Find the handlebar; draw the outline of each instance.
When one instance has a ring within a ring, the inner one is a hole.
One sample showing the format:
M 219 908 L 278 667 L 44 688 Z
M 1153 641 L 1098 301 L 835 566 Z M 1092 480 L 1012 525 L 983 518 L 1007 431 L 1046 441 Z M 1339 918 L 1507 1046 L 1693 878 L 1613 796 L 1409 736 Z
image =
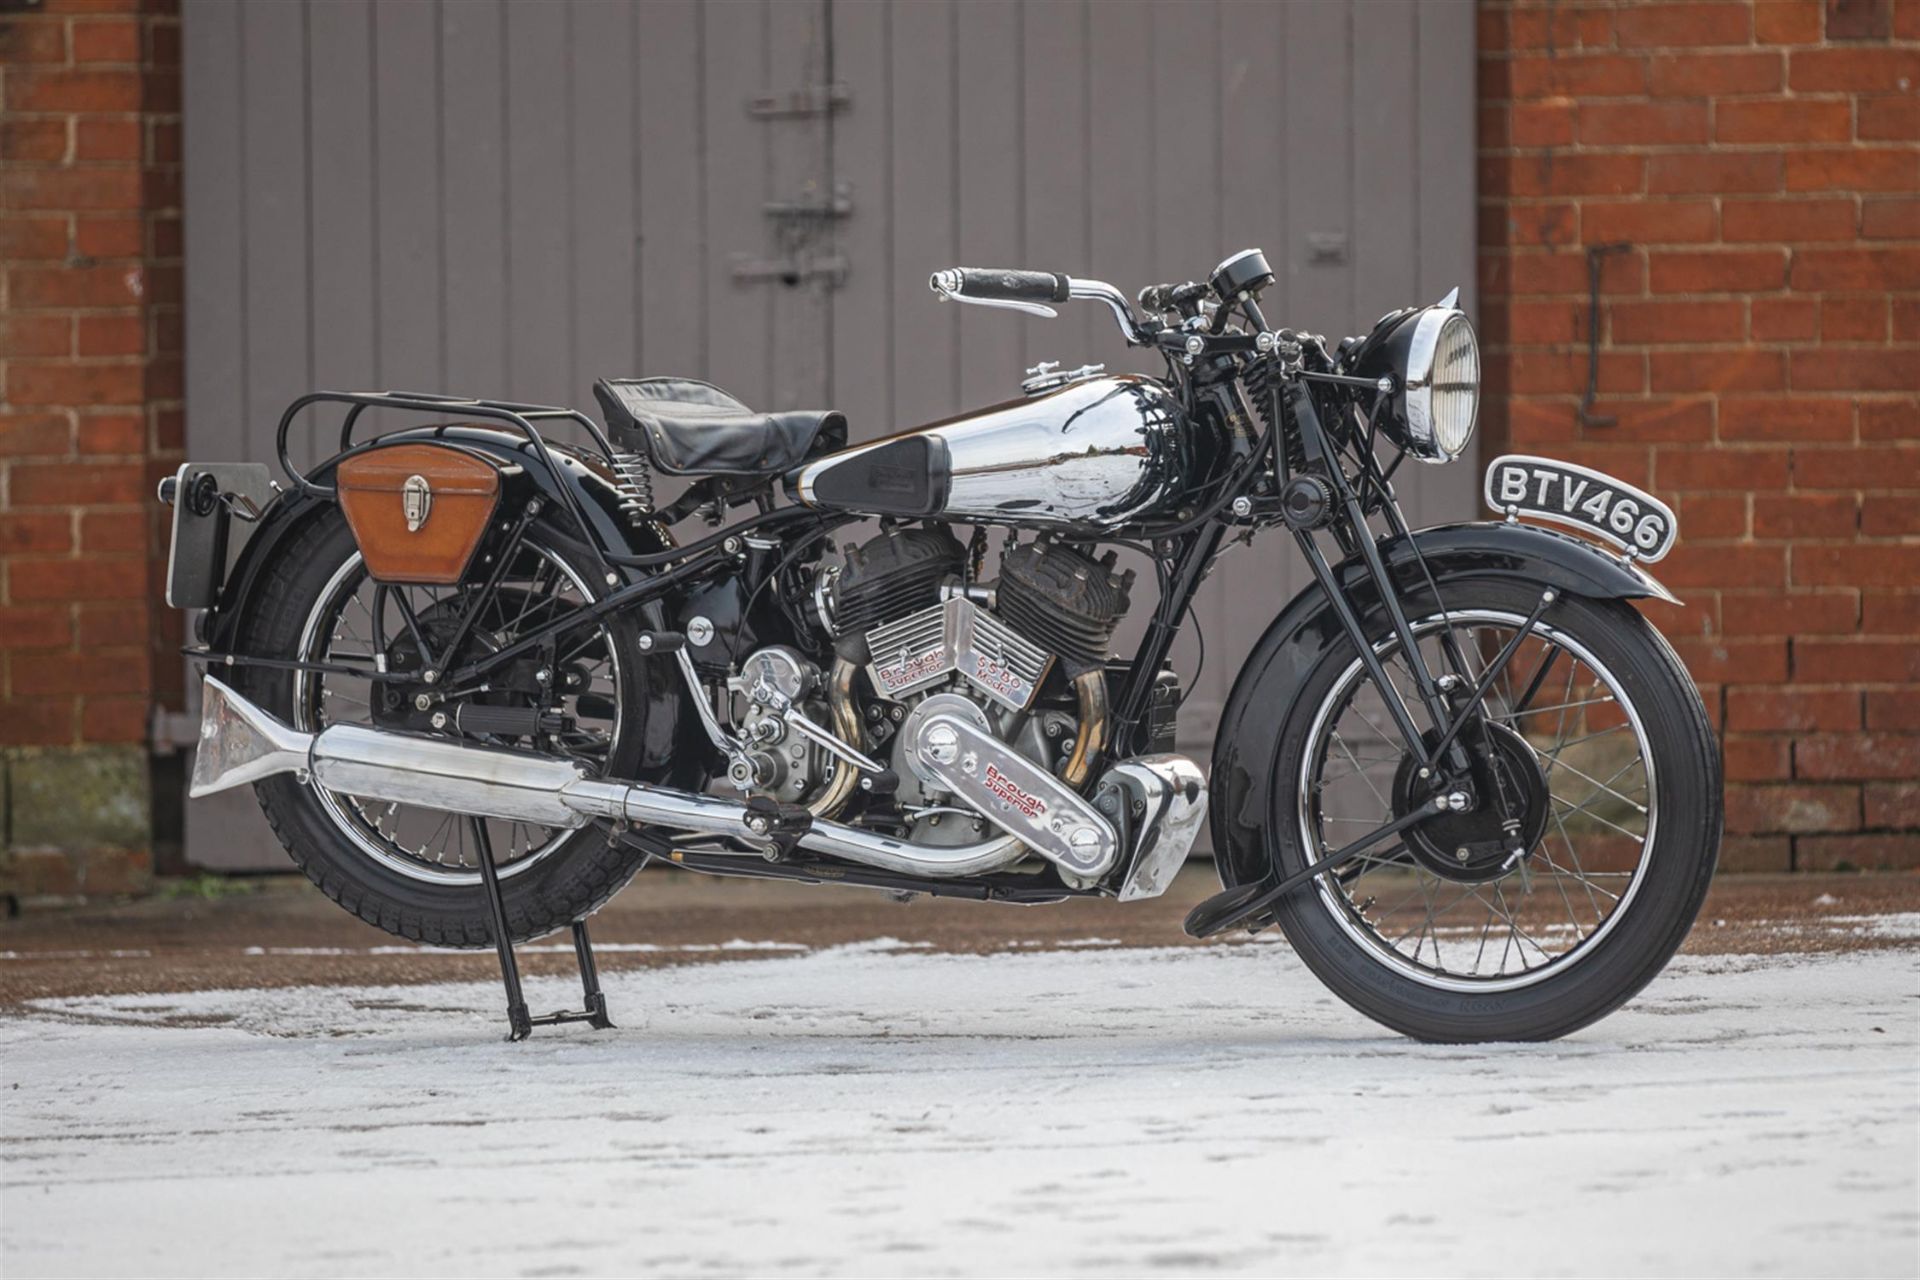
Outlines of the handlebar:
M 1103 281 L 1083 280 L 1057 273 L 1005 269 L 951 268 L 933 273 L 929 281 L 931 290 L 944 300 L 1008 308 L 1049 317 L 1058 314 L 1047 304 L 1079 299 L 1100 301 L 1108 304 L 1129 345 L 1151 345 L 1152 333 L 1141 325 L 1123 294 L 1114 286 Z

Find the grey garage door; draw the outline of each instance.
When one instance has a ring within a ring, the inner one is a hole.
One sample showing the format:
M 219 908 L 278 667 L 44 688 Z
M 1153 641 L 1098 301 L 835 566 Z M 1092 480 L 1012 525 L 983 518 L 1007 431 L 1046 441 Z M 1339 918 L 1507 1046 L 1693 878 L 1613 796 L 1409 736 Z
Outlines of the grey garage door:
M 184 13 L 189 448 L 194 457 L 266 459 L 283 404 L 312 386 L 380 386 L 582 404 L 597 376 L 679 372 L 715 380 L 752 404 L 840 406 L 861 438 L 1005 397 L 1037 359 L 1153 368 L 1122 350 L 1109 317 L 1086 306 L 1049 321 L 935 303 L 925 285 L 931 269 L 954 264 L 1027 266 L 1139 285 L 1197 277 L 1233 249 L 1263 246 L 1282 275 L 1268 314 L 1319 332 L 1351 333 L 1391 306 L 1473 288 L 1473 5 L 1466 0 L 1164 0 L 903 0 L 895 5 L 845 0 L 187 0 Z M 1182 734 L 1204 748 L 1230 675 L 1261 626 L 1305 578 L 1281 539 L 1227 558 L 1200 609 L 1211 652 Z M 205 866 L 280 865 L 245 795 L 229 806 L 192 805 L 188 855 Z M 1473 507 L 1471 467 L 1425 468 L 1401 486 L 1418 524 L 1464 515 Z

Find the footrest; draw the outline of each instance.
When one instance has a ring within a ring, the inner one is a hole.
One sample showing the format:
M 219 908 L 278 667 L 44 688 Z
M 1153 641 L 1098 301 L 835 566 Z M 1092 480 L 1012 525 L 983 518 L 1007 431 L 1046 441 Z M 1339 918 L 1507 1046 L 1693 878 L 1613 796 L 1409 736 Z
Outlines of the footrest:
M 1262 881 L 1236 887 L 1210 897 L 1194 907 L 1184 921 L 1184 931 L 1195 939 L 1210 937 L 1226 930 L 1262 909 L 1261 899 L 1270 892 L 1270 886 Z
M 746 801 L 747 816 L 744 823 L 754 835 L 770 842 L 783 855 L 789 852 L 811 828 L 814 816 L 805 806 L 775 801 L 765 796 L 755 796 Z

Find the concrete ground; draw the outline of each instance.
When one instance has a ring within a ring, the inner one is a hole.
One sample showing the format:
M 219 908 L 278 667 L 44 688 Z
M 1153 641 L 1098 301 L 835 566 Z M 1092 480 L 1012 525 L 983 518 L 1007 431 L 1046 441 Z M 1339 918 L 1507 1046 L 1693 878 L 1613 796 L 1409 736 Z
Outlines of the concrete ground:
M 0 925 L 0 1010 L 37 997 L 340 984 L 398 984 L 485 979 L 498 973 L 491 952 L 463 953 L 424 949 L 391 937 L 346 914 L 301 878 L 289 875 L 221 882 L 221 897 L 164 896 L 125 905 L 33 913 Z M 645 871 L 591 921 L 604 970 L 735 958 L 734 953 L 711 949 L 738 938 L 812 949 L 886 936 L 947 951 L 978 953 L 1056 945 L 1188 946 L 1180 925 L 1189 908 L 1219 888 L 1210 868 L 1196 863 L 1159 900 L 1135 903 L 1085 899 L 1031 908 L 926 897 L 903 904 L 872 890 L 717 879 L 665 868 Z M 1900 944 L 1860 925 L 1860 917 L 1920 911 L 1920 874 L 1724 876 L 1714 887 L 1685 951 L 1695 954 L 1763 954 L 1868 949 Z M 530 974 L 571 972 L 571 951 L 561 934 L 525 951 L 522 963 Z

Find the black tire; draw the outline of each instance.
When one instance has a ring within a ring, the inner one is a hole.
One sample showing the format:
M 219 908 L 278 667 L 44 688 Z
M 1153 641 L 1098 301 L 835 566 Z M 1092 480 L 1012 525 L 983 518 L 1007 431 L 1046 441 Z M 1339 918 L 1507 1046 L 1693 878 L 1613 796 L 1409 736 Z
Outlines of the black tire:
M 399 937 L 436 946 L 479 949 L 493 944 L 488 905 L 479 884 L 444 884 L 413 878 L 382 864 L 352 842 L 323 807 L 313 788 L 290 775 L 279 775 L 254 786 L 267 819 L 294 862 L 329 897 L 365 921 Z M 642 853 L 613 843 L 594 826 L 573 831 L 536 861 L 501 880 L 509 931 L 516 942 L 547 935 L 594 911 L 627 883 L 644 860 Z M 329 581 L 358 549 L 340 510 L 327 507 L 290 538 L 269 565 L 240 630 L 239 651 L 287 658 L 295 655 L 305 623 Z M 649 684 L 660 679 L 644 661 L 626 660 L 618 664 L 622 730 L 608 752 L 609 774 L 631 778 L 642 751 Z M 241 692 L 283 720 L 294 722 L 295 675 L 257 667 L 244 669 Z M 597 580 L 584 550 L 542 520 L 529 529 L 529 538 L 566 563 L 584 583 Z M 604 621 L 619 654 L 635 655 L 636 622 L 616 613 Z
M 1715 869 L 1723 819 L 1720 755 L 1697 690 L 1670 646 L 1634 608 L 1623 602 L 1564 597 L 1550 607 L 1541 622 L 1576 640 L 1608 667 L 1639 713 L 1657 781 L 1658 818 L 1635 892 L 1614 911 L 1621 917 L 1574 963 L 1557 972 L 1547 964 L 1533 985 L 1496 992 L 1443 990 L 1392 966 L 1383 952 L 1345 928 L 1316 881 L 1287 896 L 1274 914 L 1298 955 L 1333 992 L 1366 1016 L 1408 1036 L 1431 1042 L 1535 1041 L 1562 1037 L 1607 1015 L 1643 988 L 1675 954 L 1695 921 Z M 1297 797 L 1314 718 L 1358 656 L 1349 644 L 1331 649 L 1307 676 L 1277 753 L 1270 845 L 1281 875 L 1295 873 L 1310 862 Z M 1450 611 L 1495 610 L 1524 619 L 1538 602 L 1539 589 L 1503 580 L 1451 581 L 1443 587 Z M 1434 613 L 1432 598 L 1405 600 L 1409 619 Z

